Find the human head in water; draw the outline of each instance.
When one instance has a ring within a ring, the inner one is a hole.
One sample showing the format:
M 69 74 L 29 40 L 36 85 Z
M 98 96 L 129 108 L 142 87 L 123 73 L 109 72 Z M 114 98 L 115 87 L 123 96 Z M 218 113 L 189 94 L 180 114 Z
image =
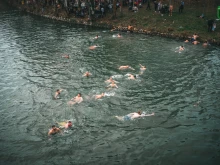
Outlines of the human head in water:
M 54 130 L 56 129 L 56 126 L 54 125 L 53 124 L 51 128 Z
M 72 122 L 70 121 L 68 121 L 68 127 L 72 127 Z
M 140 115 L 142 114 L 141 111 L 136 112 Z
M 81 93 L 78 93 L 78 97 L 81 97 Z

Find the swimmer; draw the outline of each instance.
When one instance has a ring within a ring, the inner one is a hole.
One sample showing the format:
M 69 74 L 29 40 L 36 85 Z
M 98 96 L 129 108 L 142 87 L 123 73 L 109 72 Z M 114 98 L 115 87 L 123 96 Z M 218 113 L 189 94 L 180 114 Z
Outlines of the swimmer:
M 95 45 L 92 45 L 94 46 L 90 46 L 89 49 L 92 50 L 93 50 L 99 46 Z
M 71 128 L 72 126 L 72 122 L 70 121 L 68 121 L 65 125 L 66 130 L 67 128 Z
M 113 78 L 111 76 L 109 79 L 104 82 L 109 83 L 113 82 L 118 83 L 117 81 L 113 80 Z
M 68 103 L 69 105 L 73 105 L 77 103 L 79 104 L 80 103 L 84 100 L 83 99 L 80 92 L 79 94 L 78 92 L 78 95 L 71 99 Z
M 92 38 L 94 39 L 98 39 L 99 37 L 97 34 L 96 37 Z
M 116 27 L 112 27 L 114 28 L 109 31 L 114 31 L 118 29 Z
M 104 82 L 109 83 L 110 83 L 114 81 L 112 77 L 109 78 L 109 79 Z
M 198 37 L 199 37 L 196 33 L 192 36 L 195 41 Z
M 135 80 L 137 78 L 136 75 L 128 74 L 127 75 L 129 80 Z
M 144 66 L 140 64 L 139 63 L 140 67 L 141 72 L 142 71 L 146 70 L 146 66 Z
M 184 42 L 188 43 L 189 41 L 190 40 L 185 40 Z
M 65 58 L 69 59 L 71 57 L 67 54 L 63 54 L 62 57 Z
M 52 125 L 52 126 L 48 133 L 48 136 L 53 135 L 55 135 L 57 133 L 61 133 L 61 130 L 54 125 Z
M 124 66 L 120 66 L 118 69 L 120 70 L 129 69 L 135 70 L 135 69 L 128 65 Z
M 129 120 L 133 120 L 133 119 L 147 116 L 153 116 L 154 114 L 155 113 L 148 114 L 144 114 L 140 111 L 136 112 L 134 112 L 126 115 L 124 116 L 115 116 L 117 119 L 122 121 Z
M 128 32 L 133 32 L 133 26 L 129 25 L 128 26 L 127 28 Z
M 208 41 L 206 41 L 203 43 L 203 47 L 209 46 L 208 45 Z
M 54 96 L 54 99 L 57 99 L 58 98 L 60 94 L 63 89 L 57 89 Z
M 72 122 L 71 121 L 68 121 L 64 122 L 57 123 L 59 124 L 59 128 L 63 128 L 67 129 L 72 127 Z
M 95 99 L 100 99 L 106 95 L 103 93 L 99 95 L 95 95 Z
M 181 53 L 185 48 L 182 46 L 180 46 L 175 49 L 179 49 L 178 50 L 174 52 L 178 52 Z
M 194 105 L 195 107 L 199 105 L 201 101 L 197 101 Z
M 83 77 L 88 77 L 92 75 L 90 72 L 86 71 L 83 75 Z
M 193 45 L 197 45 L 199 42 L 195 40 L 195 41 L 192 42 Z
M 116 85 L 114 81 L 112 82 L 110 82 L 112 83 L 108 85 L 107 88 L 118 88 L 118 86 Z
M 182 46 L 180 46 L 179 49 L 179 51 L 183 51 L 185 48 Z
M 120 34 L 117 34 L 118 39 L 119 38 L 123 36 L 119 33 Z

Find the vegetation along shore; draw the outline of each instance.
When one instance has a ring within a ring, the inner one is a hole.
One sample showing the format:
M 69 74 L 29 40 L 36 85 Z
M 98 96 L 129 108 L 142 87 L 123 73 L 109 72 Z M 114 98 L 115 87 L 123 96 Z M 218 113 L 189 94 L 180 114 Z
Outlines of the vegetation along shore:
M 218 45 L 220 46 L 220 0 L 143 0 L 70 0 L 8 0 L 7 2 L 11 5 L 24 11 L 34 14 L 50 18 L 73 23 L 106 28 L 117 31 L 140 33 L 151 35 L 155 35 L 177 39 L 184 41 L 188 39 L 190 43 L 191 38 L 195 33 L 199 36 L 197 39 L 198 43 L 207 41 L 211 44 Z

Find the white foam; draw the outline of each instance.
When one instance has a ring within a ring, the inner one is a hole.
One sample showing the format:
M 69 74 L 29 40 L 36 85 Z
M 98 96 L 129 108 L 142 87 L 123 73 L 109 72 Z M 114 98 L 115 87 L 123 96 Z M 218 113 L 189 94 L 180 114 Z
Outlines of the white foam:
M 107 96 L 114 96 L 115 94 L 115 92 L 105 92 L 104 95 Z
M 122 78 L 124 76 L 122 75 L 114 75 L 110 77 L 114 78 Z

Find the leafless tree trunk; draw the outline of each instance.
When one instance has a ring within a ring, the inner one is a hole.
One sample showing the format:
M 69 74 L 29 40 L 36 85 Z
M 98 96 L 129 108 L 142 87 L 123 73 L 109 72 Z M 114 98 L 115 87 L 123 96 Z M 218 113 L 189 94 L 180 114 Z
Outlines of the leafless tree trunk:
M 122 10 L 123 0 L 120 0 L 120 5 L 121 3 L 120 8 L 121 17 L 123 14 Z
M 113 0 L 113 17 L 116 18 L 116 0 Z

